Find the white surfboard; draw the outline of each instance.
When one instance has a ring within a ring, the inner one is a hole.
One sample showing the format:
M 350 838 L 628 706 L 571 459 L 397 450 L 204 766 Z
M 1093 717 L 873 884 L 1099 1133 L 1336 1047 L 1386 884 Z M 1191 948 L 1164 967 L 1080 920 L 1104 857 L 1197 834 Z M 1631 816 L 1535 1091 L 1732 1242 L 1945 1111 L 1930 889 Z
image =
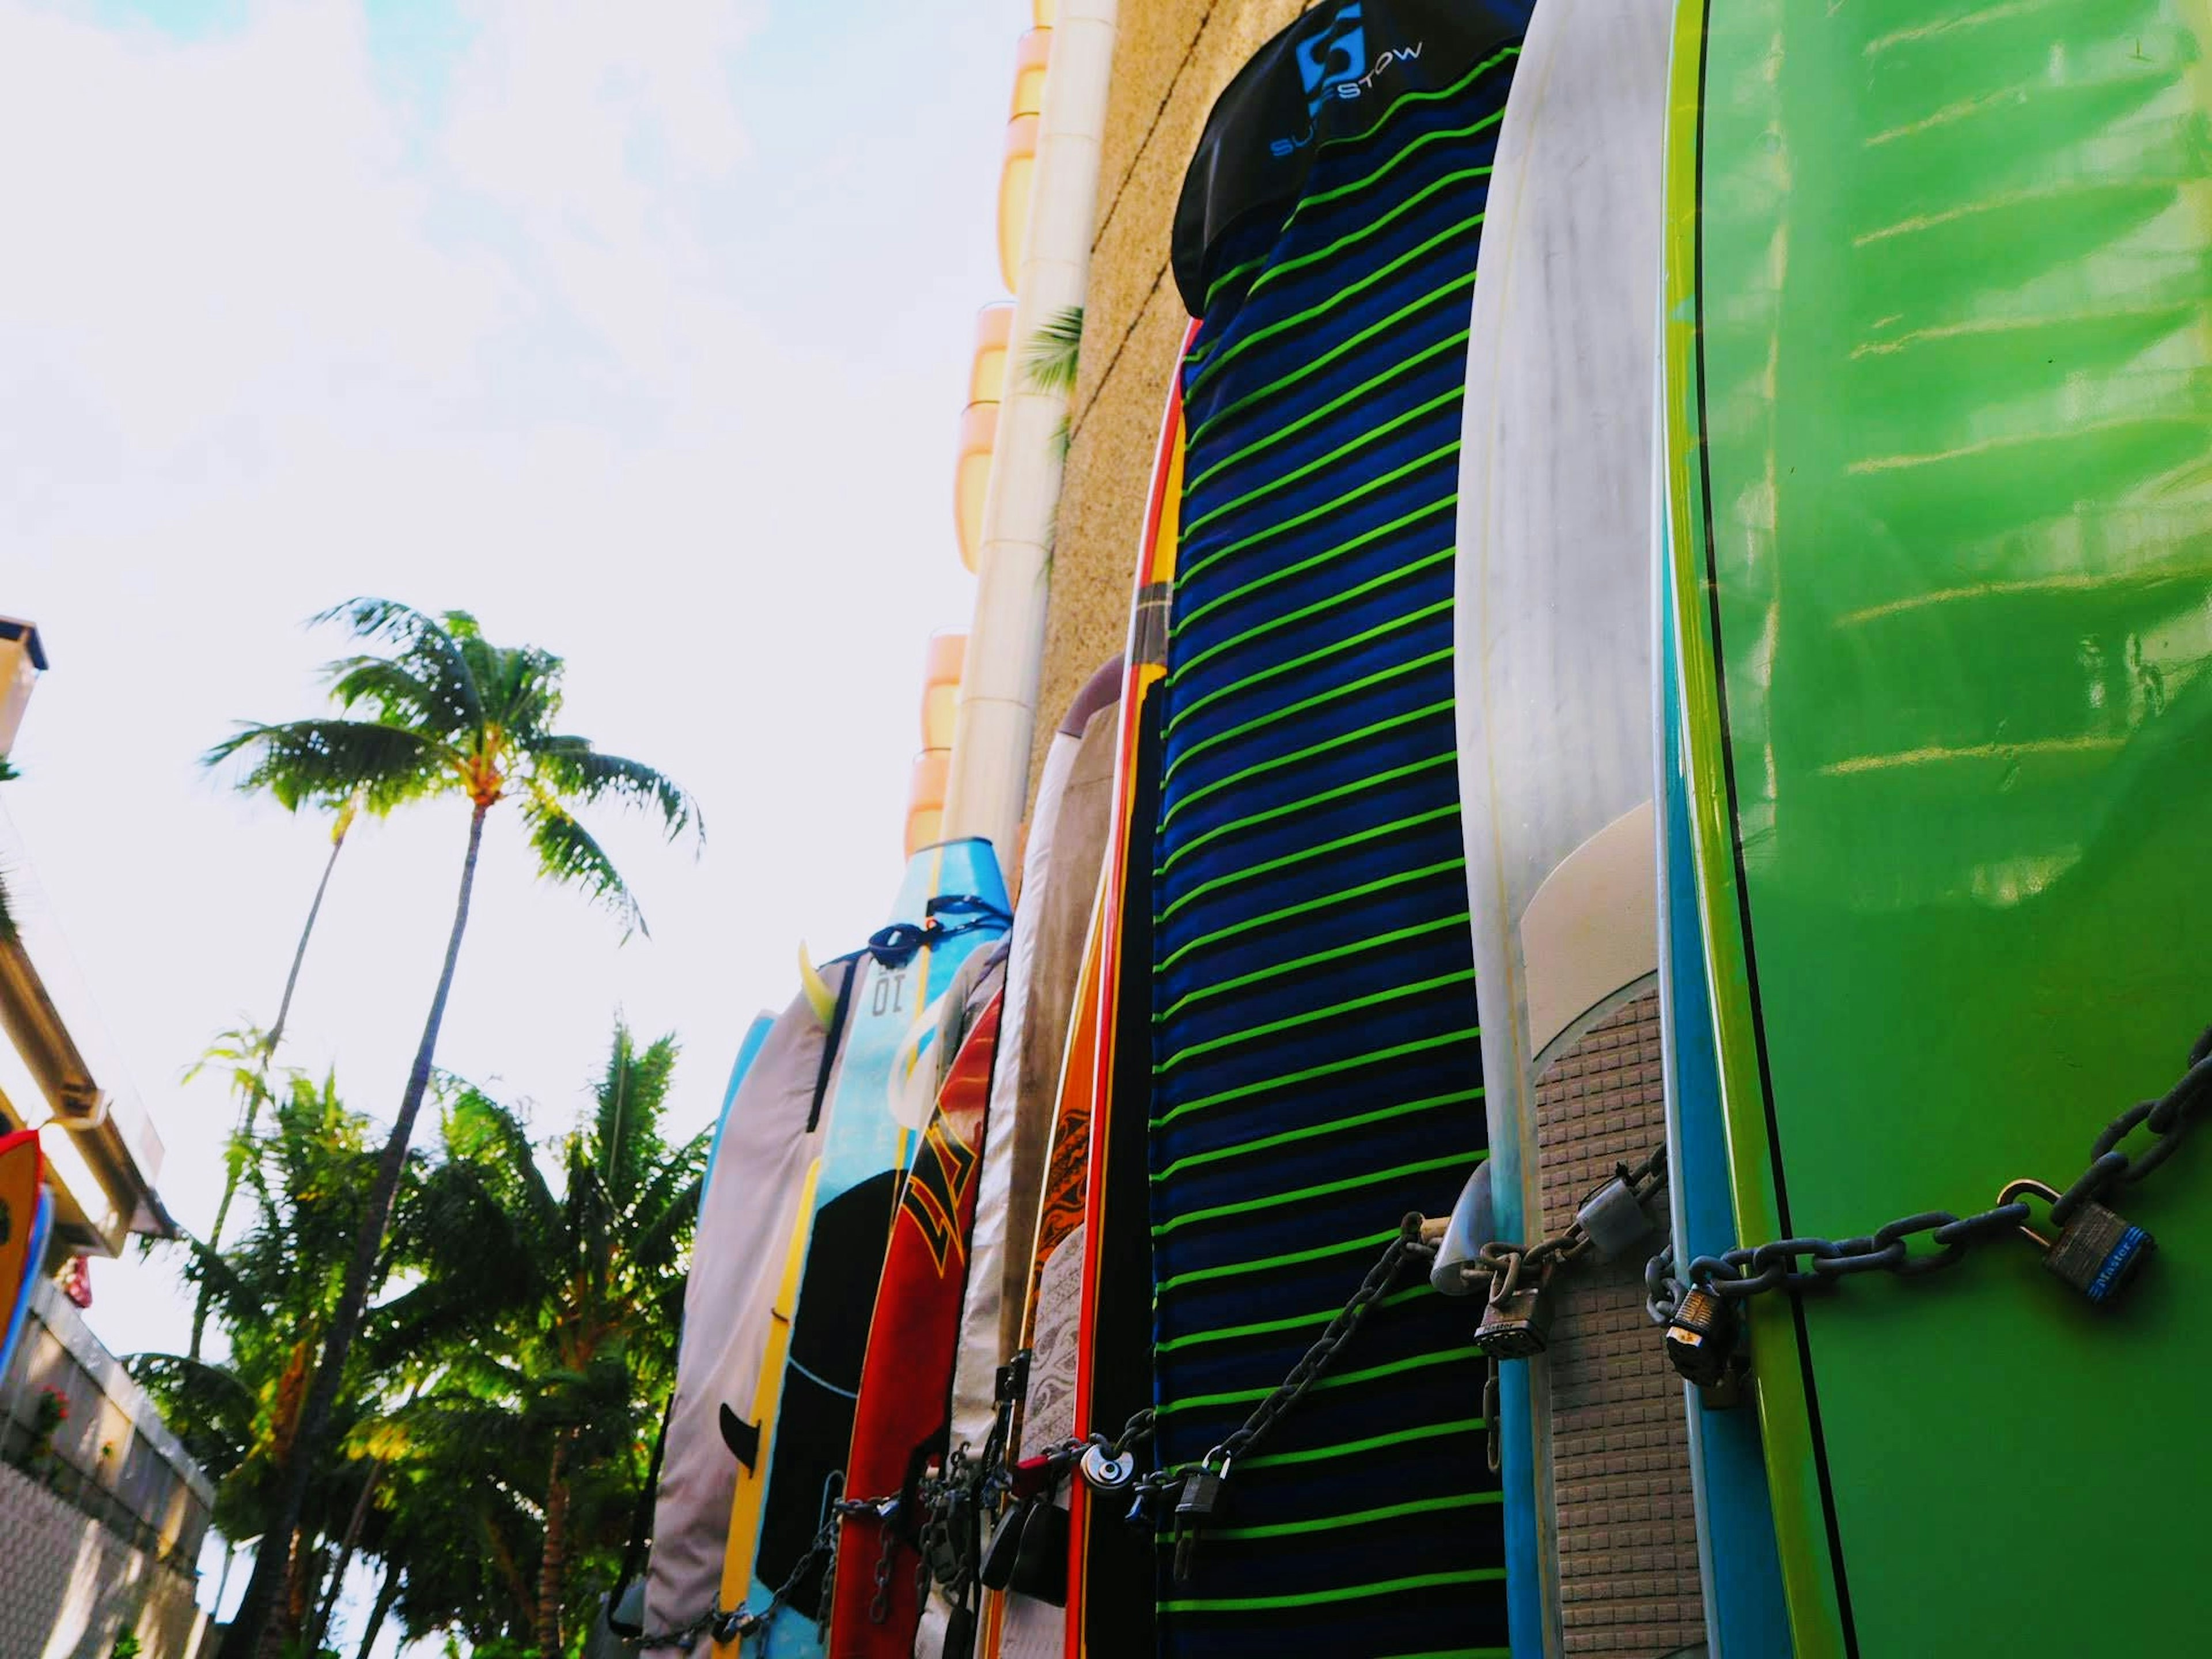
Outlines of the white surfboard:
M 656 1500 L 652 1547 L 644 1593 L 644 1629 L 656 1631 L 681 1627 L 715 1604 L 741 1451 L 747 1413 L 769 1339 L 770 1314 L 808 1169 L 820 1151 L 826 1051 L 836 1007 L 834 990 L 827 1023 L 805 992 L 794 999 L 757 1043 L 747 1041 L 718 1126 L 686 1288 L 683 1332 Z M 823 982 L 845 985 L 854 964 L 842 961 L 828 969 Z
M 1561 1224 L 1588 1188 L 1664 1137 L 1657 1055 L 1650 694 L 1651 392 L 1669 0 L 1545 0 L 1537 7 L 1503 119 L 1474 294 L 1458 517 L 1456 664 L 1461 781 L 1497 1231 L 1528 1243 Z M 1563 1287 L 1551 1353 L 1507 1381 L 1501 1413 L 1514 1649 L 1556 1652 L 1583 1622 L 1611 1621 L 1627 1581 L 1608 1582 L 1591 1504 L 1569 1501 L 1571 1492 L 1613 1488 L 1628 1462 L 1583 1424 L 1632 1411 L 1680 1435 L 1680 1394 L 1653 1349 L 1618 1362 L 1645 1333 L 1615 1316 L 1639 1261 Z M 1680 1639 L 1674 1609 L 1638 1605 L 1630 1623 L 1660 1634 L 1659 1651 L 1698 1640 L 1699 1604 L 1692 1583 Z M 1686 1457 L 1680 1464 L 1682 1548 L 1694 1547 Z M 1657 1490 L 1679 1479 L 1666 1472 L 1634 1477 Z M 1607 1115 L 1627 1120 L 1626 1133 L 1596 1133 Z

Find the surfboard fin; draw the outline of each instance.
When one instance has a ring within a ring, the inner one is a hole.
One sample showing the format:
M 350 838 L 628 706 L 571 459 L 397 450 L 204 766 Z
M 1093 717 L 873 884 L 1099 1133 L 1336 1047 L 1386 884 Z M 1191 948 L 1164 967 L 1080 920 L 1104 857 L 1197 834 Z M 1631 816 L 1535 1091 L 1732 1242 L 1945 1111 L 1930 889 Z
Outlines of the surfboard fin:
M 813 964 L 805 943 L 801 940 L 798 952 L 799 963 L 802 988 L 817 1019 L 827 1028 L 835 1018 L 838 997 Z
M 761 1431 L 758 1425 L 747 1422 L 738 1417 L 726 1403 L 719 1408 L 719 1425 L 723 1441 L 747 1471 L 756 1470 L 760 1449 Z

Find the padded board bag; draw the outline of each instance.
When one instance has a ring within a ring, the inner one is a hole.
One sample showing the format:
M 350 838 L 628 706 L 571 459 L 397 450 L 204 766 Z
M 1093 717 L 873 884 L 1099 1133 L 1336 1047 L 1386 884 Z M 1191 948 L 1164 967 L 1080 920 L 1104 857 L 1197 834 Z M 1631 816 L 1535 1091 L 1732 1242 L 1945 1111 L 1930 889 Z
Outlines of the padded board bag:
M 1264 48 L 1223 94 L 1203 134 L 1176 212 L 1173 260 L 1179 289 L 1203 329 L 1185 370 L 1186 481 L 1170 632 L 1156 882 L 1154 1079 L 1150 1133 L 1159 1460 L 1195 1464 L 1237 1431 L 1346 1304 L 1410 1212 L 1445 1214 L 1486 1142 L 1459 811 L 1452 672 L 1455 514 L 1468 319 L 1491 164 L 1528 8 L 1452 0 L 1349 0 L 1315 9 Z M 1224 1505 L 1177 1576 L 1164 1530 L 1157 1577 L 1161 1651 L 1172 1656 L 1504 1654 L 1508 1642 L 1499 1489 L 1486 1464 L 1482 1362 L 1470 1343 L 1471 1315 L 1409 1271 L 1367 1316 L 1323 1380 L 1232 1467 Z

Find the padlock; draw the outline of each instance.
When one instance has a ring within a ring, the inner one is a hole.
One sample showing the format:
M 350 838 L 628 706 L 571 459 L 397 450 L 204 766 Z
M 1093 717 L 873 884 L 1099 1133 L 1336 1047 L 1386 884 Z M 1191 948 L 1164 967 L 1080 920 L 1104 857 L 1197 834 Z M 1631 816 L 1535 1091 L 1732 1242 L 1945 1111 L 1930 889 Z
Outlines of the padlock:
M 964 1589 L 974 1561 L 975 1521 L 967 1492 L 957 1486 L 944 1494 L 933 1522 L 923 1528 L 921 1538 L 921 1553 L 933 1581 L 951 1589 Z
M 1476 1346 L 1487 1357 L 1498 1360 L 1527 1358 L 1545 1351 L 1553 1309 L 1547 1291 L 1553 1266 L 1548 1261 L 1533 1270 L 1516 1258 L 1510 1268 L 1494 1278 L 1491 1294 L 1474 1339 Z
M 1187 1474 L 1180 1488 L 1173 1517 L 1176 1542 L 1173 1561 L 1174 1576 L 1178 1583 L 1189 1578 L 1198 1533 L 1217 1518 L 1225 1504 L 1226 1459 L 1220 1473 L 1215 1473 L 1207 1462 Z
M 1005 1590 L 1013 1580 L 1025 1524 L 1034 1506 L 1043 1500 L 1036 1498 L 1008 1508 L 994 1527 L 977 1573 L 981 1582 L 993 1590 Z
M 1115 1492 L 1127 1488 L 1135 1474 L 1135 1457 L 1127 1451 L 1115 1455 L 1109 1447 L 1095 1442 L 1085 1448 L 1079 1464 L 1079 1471 L 1086 1486 L 1099 1492 Z
M 1686 1291 L 1667 1330 L 1663 1344 L 1670 1364 L 1685 1380 L 1708 1389 L 1721 1385 L 1726 1378 L 1735 1345 L 1735 1317 L 1733 1309 L 1709 1286 L 1697 1285 Z
M 1070 1524 L 1068 1512 L 1049 1500 L 1039 1500 L 1030 1507 L 1025 1520 L 1009 1587 L 1018 1593 L 1058 1607 L 1066 1604 Z
M 2083 1295 L 2093 1305 L 2102 1306 L 2116 1299 L 2156 1249 L 2154 1237 L 2093 1200 L 2084 1200 L 2054 1242 L 2023 1224 L 2019 1231 L 2044 1249 L 2045 1268 Z M 2052 1201 L 2060 1195 L 2045 1182 L 2023 1179 L 2008 1183 L 1999 1194 L 1998 1205 L 2012 1203 L 2021 1193 L 2032 1193 Z
M 1576 1222 L 1586 1234 L 1600 1261 L 1612 1261 L 1630 1251 L 1651 1232 L 1651 1223 L 1632 1186 L 1625 1166 L 1618 1173 L 1591 1193 L 1577 1210 Z

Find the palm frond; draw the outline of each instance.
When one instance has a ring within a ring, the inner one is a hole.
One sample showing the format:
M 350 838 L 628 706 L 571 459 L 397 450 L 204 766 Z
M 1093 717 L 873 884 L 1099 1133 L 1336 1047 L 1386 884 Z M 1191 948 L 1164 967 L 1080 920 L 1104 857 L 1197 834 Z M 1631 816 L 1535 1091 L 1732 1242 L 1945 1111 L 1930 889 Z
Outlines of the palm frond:
M 1067 307 L 1048 318 L 1031 337 L 1024 352 L 1022 365 L 1024 388 L 1040 394 L 1066 396 L 1073 393 L 1077 381 L 1084 323 L 1084 308 L 1080 305 Z
M 702 1153 L 700 1162 L 687 1168 L 674 1163 L 664 1167 L 650 1200 L 643 1199 L 631 1209 L 632 1228 L 625 1248 L 640 1268 L 651 1274 L 674 1269 L 696 1226 L 704 1182 Z
M 455 1158 L 492 1177 L 496 1186 L 520 1201 L 526 1223 L 537 1235 L 531 1244 L 539 1253 L 556 1243 L 560 1232 L 559 1204 L 539 1166 L 526 1127 L 512 1109 L 472 1085 L 463 1085 L 447 1111 L 446 1141 Z
M 660 1128 L 665 1103 L 680 1048 L 673 1033 L 666 1034 L 641 1049 L 626 1024 L 618 1018 L 605 1071 L 594 1089 L 596 1107 L 592 1147 L 599 1172 L 617 1208 L 628 1207 L 635 1194 L 640 1174 L 665 1155 Z
M 562 707 L 565 664 L 558 655 L 532 647 L 498 648 L 483 645 L 482 673 L 486 685 L 486 709 L 492 721 L 526 747 L 548 731 Z M 473 642 L 465 642 L 465 648 L 477 649 Z
M 551 880 L 580 888 L 588 898 L 612 910 L 624 923 L 625 939 L 630 932 L 650 935 L 640 908 L 617 870 L 599 844 L 552 794 L 541 787 L 522 803 L 532 847 L 538 855 L 539 872 Z
M 459 693 L 450 675 L 430 676 L 410 669 L 408 661 L 365 654 L 333 660 L 323 670 L 332 699 L 348 713 L 367 704 L 379 724 L 422 731 L 435 731 L 450 738 L 471 730 L 474 723 L 465 698 Z
M 417 732 L 374 722 L 342 720 L 310 720 L 276 725 L 246 723 L 202 756 L 202 763 L 212 769 L 240 757 L 249 762 L 236 786 L 241 793 L 270 794 L 289 811 L 306 802 L 336 809 L 357 791 L 370 811 L 381 813 L 399 804 L 453 787 L 458 784 L 451 752 Z
M 483 715 L 480 689 L 461 650 L 461 641 L 481 636 L 474 618 L 465 612 L 450 611 L 440 617 L 392 600 L 363 595 L 335 605 L 310 619 L 311 627 L 342 621 L 359 639 L 386 641 L 400 647 L 403 656 L 418 656 L 436 666 L 438 680 L 451 682 L 451 693 L 471 724 L 481 724 Z
M 555 793 L 589 803 L 610 797 L 625 805 L 659 811 L 668 839 L 672 841 L 690 827 L 699 842 L 704 840 L 703 817 L 694 799 L 666 775 L 643 763 L 597 750 L 582 737 L 557 735 L 544 738 L 532 752 L 539 775 Z

